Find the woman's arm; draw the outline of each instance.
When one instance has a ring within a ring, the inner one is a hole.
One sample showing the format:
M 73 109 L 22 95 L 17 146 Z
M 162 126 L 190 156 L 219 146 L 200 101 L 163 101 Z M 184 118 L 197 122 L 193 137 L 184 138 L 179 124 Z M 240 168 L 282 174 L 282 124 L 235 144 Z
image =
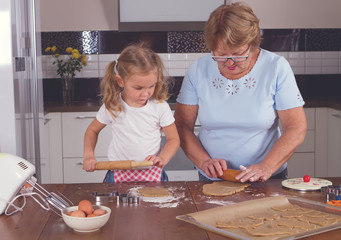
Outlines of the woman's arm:
M 222 170 L 227 170 L 226 161 L 219 159 L 212 159 L 200 143 L 199 139 L 195 136 L 194 131 L 194 127 L 198 112 L 198 105 L 187 105 L 176 103 L 176 108 L 174 116 L 176 120 L 175 123 L 178 129 L 180 140 L 181 146 L 184 151 L 186 155 L 192 162 L 206 173 L 209 177 L 213 178 L 217 178 L 223 174 Z
M 146 157 L 145 161 L 152 161 L 154 165 L 159 167 L 162 168 L 167 164 L 176 153 L 180 145 L 180 142 L 178 133 L 176 127 L 174 123 L 170 125 L 162 128 L 163 132 L 165 133 L 166 141 L 165 145 L 158 157 L 150 155 Z
M 306 119 L 303 107 L 298 107 L 293 109 L 277 111 L 282 125 L 283 134 L 281 136 L 260 164 L 255 164 L 250 166 L 246 169 L 244 169 L 240 175 L 235 178 L 239 179 L 243 182 L 249 180 L 252 182 L 260 180 L 265 181 L 270 178 L 272 174 L 276 172 L 283 164 L 289 160 L 295 151 L 298 146 L 303 142 L 305 137 L 307 126 Z
M 107 125 L 101 123 L 96 119 L 94 119 L 86 130 L 84 138 L 84 143 L 83 164 L 83 169 L 89 172 L 90 172 L 94 171 L 97 161 L 95 157 L 95 148 L 97 141 L 99 132 Z

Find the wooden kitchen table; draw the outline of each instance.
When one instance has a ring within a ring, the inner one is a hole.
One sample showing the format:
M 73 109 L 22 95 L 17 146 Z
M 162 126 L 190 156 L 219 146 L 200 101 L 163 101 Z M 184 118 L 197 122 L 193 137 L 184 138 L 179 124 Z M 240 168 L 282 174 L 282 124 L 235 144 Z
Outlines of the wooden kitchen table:
M 158 186 L 170 189 L 174 199 L 171 203 L 140 201 L 139 205 L 132 205 L 113 202 L 102 204 L 111 208 L 112 212 L 109 221 L 98 231 L 91 233 L 78 233 L 69 228 L 58 215 L 44 210 L 29 197 L 24 211 L 10 216 L 0 215 L 0 239 L 9 240 L 63 239 L 71 240 L 116 239 L 120 240 L 141 239 L 167 239 L 186 240 L 195 239 L 218 240 L 227 238 L 204 230 L 193 225 L 176 219 L 177 215 L 182 215 L 228 204 L 270 196 L 276 196 L 281 194 L 297 196 L 321 202 L 325 201 L 320 192 L 309 192 L 305 193 L 283 189 L 281 185 L 281 180 L 270 180 L 264 183 L 254 183 L 246 191 L 227 197 L 209 197 L 202 194 L 201 188 L 204 183 L 200 182 L 177 182 L 155 183 L 132 183 L 110 184 L 105 183 L 91 184 L 54 184 L 42 185 L 49 191 L 60 191 L 76 204 L 84 198 L 95 202 L 91 192 L 110 193 L 115 190 L 121 193 L 136 192 L 137 188 L 143 186 Z M 340 239 L 341 229 L 332 231 L 307 238 L 305 239 Z M 341 178 L 330 178 L 334 184 L 341 184 Z
M 322 195 L 320 191 L 313 191 L 305 192 L 293 190 L 289 190 L 282 187 L 280 179 L 272 179 L 274 180 L 269 180 L 263 183 L 253 183 L 244 191 L 234 195 L 223 197 L 212 197 L 206 196 L 202 194 L 202 186 L 206 183 L 200 182 L 187 182 L 187 185 L 192 195 L 193 199 L 198 211 L 200 211 L 216 207 L 223 205 L 236 203 L 244 201 L 274 196 L 285 195 L 290 196 L 294 196 L 319 202 L 324 203 L 326 202 L 326 198 Z M 311 236 L 304 238 L 300 238 L 303 239 L 315 240 L 320 239 L 337 240 L 341 239 L 341 229 L 331 231 Z M 230 238 L 225 237 L 212 232 L 208 232 L 209 239 L 214 240 L 225 240 Z M 336 178 L 322 178 L 332 181 L 333 185 L 341 185 L 341 177 Z

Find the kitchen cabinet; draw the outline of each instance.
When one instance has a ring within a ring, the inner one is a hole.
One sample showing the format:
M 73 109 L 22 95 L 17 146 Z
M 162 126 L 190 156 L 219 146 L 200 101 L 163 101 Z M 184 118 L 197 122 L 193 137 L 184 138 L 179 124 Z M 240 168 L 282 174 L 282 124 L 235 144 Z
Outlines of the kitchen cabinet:
M 328 114 L 328 146 L 327 144 L 328 161 L 327 166 L 328 164 L 327 172 L 328 170 L 328 176 L 332 177 L 341 176 L 341 111 L 336 110 L 332 109 L 329 109 Z
M 46 161 L 48 163 L 46 167 L 42 169 L 44 178 L 42 180 L 43 183 L 63 183 L 63 168 L 62 161 L 63 157 L 62 152 L 62 141 L 61 120 L 62 114 L 59 112 L 52 112 L 54 113 L 49 113 L 44 116 L 44 125 L 45 137 L 44 142 L 45 142 L 44 146 Z
M 330 108 L 318 108 L 316 118 L 316 150 L 315 154 L 316 162 L 316 176 L 321 177 L 330 176 L 341 176 L 341 111 Z
M 47 138 L 46 146 L 47 152 L 49 178 L 45 183 L 76 183 L 101 182 L 104 178 L 106 171 L 96 171 L 92 173 L 88 173 L 82 170 L 83 152 L 83 140 L 86 129 L 91 122 L 96 117 L 96 112 L 54 112 L 46 115 L 45 118 L 50 120 L 45 126 Z M 288 163 L 288 177 L 301 177 L 307 174 L 313 177 L 340 176 L 341 170 L 341 148 L 340 144 L 341 140 L 341 112 L 330 108 L 304 108 L 307 119 L 307 133 L 304 141 L 297 149 Z M 165 169 L 168 175 L 170 181 L 194 181 L 198 180 L 197 170 L 194 169 L 194 165 L 186 156 L 180 148 L 170 162 L 166 165 Z M 107 160 L 107 149 L 111 139 L 111 131 L 109 127 L 105 127 L 99 136 L 98 143 L 95 150 L 95 155 L 98 160 L 103 161 Z M 198 132 L 201 123 L 196 122 L 196 132 Z M 164 136 L 161 142 L 165 143 Z
M 87 128 L 96 116 L 96 112 L 69 112 L 67 113 L 62 113 L 62 134 L 63 156 L 63 163 L 64 183 L 87 183 L 102 182 L 104 178 L 106 171 L 101 171 L 87 172 L 82 169 L 84 135 Z M 98 161 L 103 161 L 107 160 L 107 150 L 111 140 L 111 131 L 109 127 L 106 127 L 100 132 L 95 150 L 95 156 Z
M 304 110 L 306 115 L 307 123 L 307 131 L 305 139 L 303 143 L 297 148 L 295 152 L 291 158 L 288 162 L 288 177 L 292 178 L 295 177 L 301 177 L 307 174 L 311 176 L 315 176 L 315 120 L 316 108 L 305 108 Z
M 87 128 L 96 115 L 96 112 L 53 112 L 45 115 L 45 124 L 44 128 L 45 132 L 45 146 L 46 157 L 49 164 L 49 168 L 43 168 L 45 178 L 43 183 L 94 183 L 103 181 L 106 171 L 85 172 L 82 168 L 83 156 L 83 147 L 84 135 Z M 105 161 L 106 160 L 108 146 L 111 140 L 111 131 L 107 126 L 101 132 L 98 139 L 98 143 L 95 150 L 95 156 L 100 161 Z

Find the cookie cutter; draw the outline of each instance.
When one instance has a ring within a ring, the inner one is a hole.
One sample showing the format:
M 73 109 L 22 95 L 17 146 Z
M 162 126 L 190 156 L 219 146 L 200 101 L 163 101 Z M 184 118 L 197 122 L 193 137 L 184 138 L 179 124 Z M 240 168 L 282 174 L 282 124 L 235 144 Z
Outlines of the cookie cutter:
M 129 194 L 119 194 L 119 198 L 118 196 L 119 202 L 120 202 L 124 204 L 138 204 L 139 202 L 139 198 L 138 196 L 134 196 Z
M 327 202 L 333 200 L 341 200 L 341 185 L 330 185 L 321 188 L 321 193 L 326 196 L 326 198 Z
M 111 202 L 115 201 L 118 195 L 119 195 L 117 190 L 114 191 L 110 193 L 108 193 L 98 194 L 97 192 L 93 192 L 92 195 L 95 199 L 96 202 Z

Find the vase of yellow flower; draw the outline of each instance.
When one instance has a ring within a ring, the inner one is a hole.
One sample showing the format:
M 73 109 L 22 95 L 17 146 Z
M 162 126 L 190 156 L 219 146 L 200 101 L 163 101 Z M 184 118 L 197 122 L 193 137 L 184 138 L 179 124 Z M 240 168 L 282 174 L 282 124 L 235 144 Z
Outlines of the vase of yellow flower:
M 86 55 L 81 55 L 78 50 L 71 47 L 67 47 L 65 51 L 66 53 L 65 55 L 61 55 L 57 52 L 56 54 L 57 48 L 54 46 L 48 47 L 44 51 L 49 53 L 53 56 L 54 60 L 53 64 L 57 64 L 57 75 L 59 75 L 61 79 L 62 89 L 62 93 L 63 103 L 66 104 L 71 103 L 74 99 L 74 80 L 76 73 L 76 71 L 80 72 L 83 66 L 87 66 Z

